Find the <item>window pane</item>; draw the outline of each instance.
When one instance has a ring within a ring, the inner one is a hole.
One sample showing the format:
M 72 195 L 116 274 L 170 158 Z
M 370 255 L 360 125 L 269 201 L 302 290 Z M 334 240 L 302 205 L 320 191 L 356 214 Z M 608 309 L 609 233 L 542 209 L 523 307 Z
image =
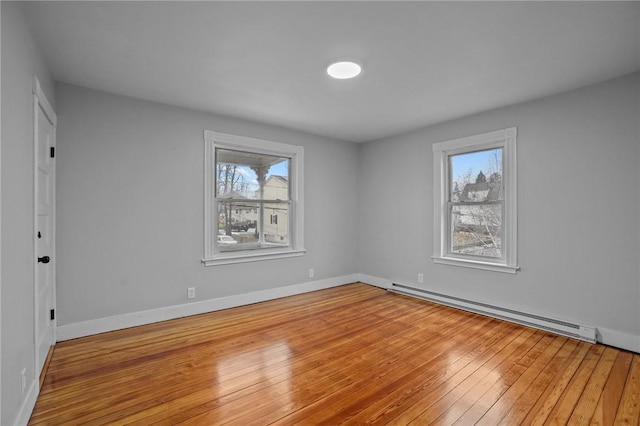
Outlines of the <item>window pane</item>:
M 289 205 L 285 203 L 265 203 L 245 201 L 227 201 L 219 200 L 218 205 L 218 234 L 216 238 L 218 250 L 222 252 L 268 248 L 276 246 L 289 246 Z M 262 217 L 260 209 L 264 209 Z
M 502 169 L 502 148 L 492 149 L 449 156 L 450 174 L 449 187 L 450 201 L 455 202 L 475 202 L 503 200 Z
M 271 245 L 289 245 L 289 205 L 285 204 L 264 204 L 264 243 Z
M 217 245 L 220 251 L 229 251 L 250 249 L 253 244 L 257 248 L 258 236 L 258 203 L 232 201 L 234 202 L 218 202 L 218 226 Z
M 469 206 L 461 205 L 456 205 L 451 207 L 451 252 L 457 254 L 462 254 L 489 257 L 502 257 L 502 205 L 473 205 Z
M 289 176 L 290 158 L 254 153 L 221 149 L 216 149 L 216 164 L 215 185 L 217 197 L 239 199 L 272 199 L 289 200 Z

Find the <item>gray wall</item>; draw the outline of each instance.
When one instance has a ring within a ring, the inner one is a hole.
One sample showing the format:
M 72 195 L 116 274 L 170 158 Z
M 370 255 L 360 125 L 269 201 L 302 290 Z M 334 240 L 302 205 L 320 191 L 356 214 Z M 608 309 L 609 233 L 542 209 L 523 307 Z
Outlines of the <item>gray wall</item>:
M 638 264 L 640 257 L 640 202 L 638 186 L 640 182 L 639 73 L 582 89 L 464 118 L 363 145 L 361 150 L 359 182 L 359 272 L 375 277 L 418 286 L 438 292 L 600 327 L 606 338 L 630 341 L 640 348 L 640 284 Z M 433 230 L 433 190 L 432 143 L 486 132 L 511 126 L 518 126 L 518 254 L 521 271 L 514 275 L 435 264 L 431 261 Z M 425 284 L 417 284 L 417 273 L 424 273 Z
M 356 185 L 358 145 L 287 130 L 58 83 L 57 94 L 59 124 L 57 136 L 57 302 L 60 325 L 186 303 L 187 287 L 196 286 L 197 301 L 308 282 L 308 268 L 315 268 L 314 281 L 357 273 Z M 205 129 L 305 146 L 305 255 L 297 258 L 232 265 L 205 267 L 200 262 L 203 256 L 203 133 Z
M 55 106 L 53 79 L 44 62 L 43 57 L 29 34 L 19 6 L 9 2 L 1 2 L 2 14 L 2 47 L 2 92 L 1 105 L 2 115 L 1 202 L 2 206 L 1 275 L 2 290 L 1 304 L 1 335 L 2 417 L 0 421 L 3 426 L 13 424 L 25 397 L 21 392 L 20 373 L 26 366 L 28 386 L 34 382 L 34 297 L 33 267 L 34 263 L 33 238 L 33 103 L 32 87 L 34 74 L 38 77 L 49 101 Z

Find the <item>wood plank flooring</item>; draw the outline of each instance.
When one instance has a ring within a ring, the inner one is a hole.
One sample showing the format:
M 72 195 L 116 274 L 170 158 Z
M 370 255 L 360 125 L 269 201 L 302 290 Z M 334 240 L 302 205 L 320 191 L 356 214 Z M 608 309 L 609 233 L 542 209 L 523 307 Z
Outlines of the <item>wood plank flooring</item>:
M 612 348 L 583 342 L 387 292 L 359 283 L 238 308 L 62 342 L 56 345 L 30 425 L 175 425 L 237 425 L 344 424 L 449 425 L 640 424 L 640 355 Z

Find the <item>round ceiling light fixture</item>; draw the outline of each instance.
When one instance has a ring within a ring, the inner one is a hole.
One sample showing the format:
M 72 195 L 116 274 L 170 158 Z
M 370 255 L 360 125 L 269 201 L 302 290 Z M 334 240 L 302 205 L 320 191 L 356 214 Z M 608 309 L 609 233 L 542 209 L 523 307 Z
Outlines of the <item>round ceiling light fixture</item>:
M 327 74 L 333 78 L 338 79 L 348 79 L 356 77 L 360 74 L 362 69 L 360 64 L 352 61 L 340 61 L 331 64 L 327 69 Z

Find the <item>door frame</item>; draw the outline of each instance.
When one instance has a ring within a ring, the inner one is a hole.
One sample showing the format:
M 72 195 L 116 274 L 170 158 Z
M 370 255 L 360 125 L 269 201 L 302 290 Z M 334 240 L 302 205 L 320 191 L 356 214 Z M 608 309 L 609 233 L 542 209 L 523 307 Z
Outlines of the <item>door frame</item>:
M 38 303 L 37 284 L 37 270 L 38 264 L 37 259 L 38 255 L 37 250 L 38 216 L 38 118 L 40 108 L 53 125 L 53 139 L 50 147 L 56 147 L 57 115 L 48 100 L 37 77 L 34 75 L 33 82 L 34 115 L 33 124 L 33 156 L 34 160 L 33 167 L 34 182 L 33 187 L 33 251 L 34 255 L 33 262 L 34 313 L 34 370 L 35 380 L 38 381 L 41 371 L 38 356 L 38 344 L 39 340 L 38 323 L 41 308 Z M 56 226 L 56 198 L 55 194 L 56 180 L 56 162 L 54 157 L 51 167 L 51 183 L 52 187 L 51 210 L 51 237 L 52 241 L 50 266 L 51 270 L 51 297 L 52 309 L 56 310 Z M 53 343 L 57 342 L 56 335 L 57 318 L 52 321 Z

